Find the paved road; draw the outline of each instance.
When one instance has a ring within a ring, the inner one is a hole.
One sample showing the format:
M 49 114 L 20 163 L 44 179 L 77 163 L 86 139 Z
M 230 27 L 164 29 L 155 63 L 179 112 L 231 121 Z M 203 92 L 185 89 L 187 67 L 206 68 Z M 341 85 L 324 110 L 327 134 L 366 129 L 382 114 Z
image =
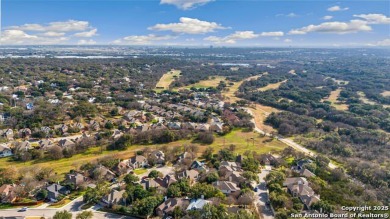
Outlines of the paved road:
M 263 219 L 274 219 L 274 216 L 272 211 L 269 205 L 265 204 L 269 201 L 269 196 L 265 181 L 265 177 L 268 175 L 271 170 L 271 166 L 266 165 L 265 167 L 260 174 L 258 174 L 260 182 L 260 183 L 257 188 L 258 188 L 258 191 L 256 192 L 255 193 L 258 198 L 256 200 L 256 204 L 257 206 L 260 210 Z
M 79 209 L 82 204 L 83 204 L 82 199 L 82 197 L 79 197 L 71 202 L 65 206 L 61 208 L 31 208 L 24 212 L 19 212 L 19 209 L 12 209 L 0 210 L 0 215 L 3 216 L 42 216 L 47 218 L 52 217 L 53 217 L 56 212 L 59 211 L 66 210 L 72 213 L 73 214 L 73 218 L 76 218 L 76 215 L 81 212 Z M 92 209 L 94 215 L 93 219 L 105 219 L 109 218 L 118 219 L 132 219 L 132 217 L 130 217 L 119 215 L 103 212 L 99 212 Z
M 315 157 L 317 155 L 303 146 L 289 139 L 287 139 L 282 136 L 278 135 L 277 137 L 276 135 L 276 139 L 286 144 L 287 145 L 292 147 L 297 150 L 302 152 L 307 155 L 311 157 Z M 254 118 L 251 121 L 255 126 L 254 130 L 262 135 L 271 136 L 271 134 L 266 132 L 262 130 L 256 125 L 255 120 Z M 254 117 L 255 115 L 253 113 L 249 108 L 244 108 L 246 111 Z M 329 167 L 330 169 L 334 169 L 338 167 L 337 166 L 331 163 L 329 163 Z

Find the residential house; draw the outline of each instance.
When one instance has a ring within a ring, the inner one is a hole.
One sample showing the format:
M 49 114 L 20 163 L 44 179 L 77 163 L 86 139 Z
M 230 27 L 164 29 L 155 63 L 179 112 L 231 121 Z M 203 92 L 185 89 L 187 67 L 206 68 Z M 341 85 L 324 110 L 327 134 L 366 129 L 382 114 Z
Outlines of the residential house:
M 177 130 L 181 129 L 181 123 L 179 122 L 168 122 L 167 127 L 170 129 Z
M 68 126 L 66 124 L 63 124 L 59 125 L 55 125 L 54 128 L 55 130 L 59 130 L 62 134 L 66 133 L 68 130 Z
M 153 150 L 155 151 L 151 152 L 148 158 L 149 163 L 152 164 L 165 164 L 165 155 L 162 151 L 158 150 Z
M 292 170 L 297 171 L 299 171 L 305 168 L 305 166 L 310 164 L 314 162 L 313 161 L 309 159 L 302 159 L 298 161 L 297 160 L 296 165 L 295 164 L 292 168 Z
M 95 169 L 92 170 L 92 173 L 89 173 L 92 175 L 99 174 L 99 176 L 108 181 L 112 181 L 115 177 L 116 179 L 116 174 L 110 170 L 106 167 L 102 165 L 98 165 Z
M 158 182 L 161 182 L 161 180 L 157 180 L 152 178 L 146 178 L 141 181 L 141 183 L 142 187 L 147 190 L 147 189 L 154 188 L 159 188 L 163 186 Z
M 57 201 L 60 195 L 65 195 L 69 194 L 69 190 L 65 189 L 67 188 L 56 183 L 54 183 L 47 187 L 46 189 L 48 193 L 47 198 L 52 201 Z
M 225 180 L 239 184 L 239 183 L 244 182 L 247 180 L 243 177 L 241 175 L 242 172 L 234 171 L 227 171 L 229 172 L 225 172 L 224 176 Z
M 185 170 L 183 171 L 182 171 L 178 173 L 177 172 L 176 178 L 179 179 L 189 179 L 190 183 L 193 183 L 197 181 L 199 177 L 199 172 L 196 170 Z
M 226 195 L 230 195 L 231 194 L 241 190 L 239 188 L 235 183 L 227 181 L 215 181 L 217 182 L 213 182 L 212 185 Z
M 172 183 L 177 182 L 177 181 L 174 176 L 174 175 L 167 174 L 164 178 L 160 179 L 162 178 L 157 178 L 156 180 L 162 187 L 167 188 L 172 184 Z
M 47 139 L 43 139 L 39 141 L 38 142 L 40 149 L 45 151 L 52 147 L 53 145 L 54 147 L 54 143 L 51 140 Z
M 88 180 L 88 178 L 84 176 L 84 175 L 80 173 L 74 172 L 75 173 L 70 173 L 65 175 L 65 182 L 67 183 L 75 186 L 75 188 L 77 188 Z
M 15 186 L 12 184 L 3 184 L 0 188 L 0 199 L 1 203 L 11 203 L 15 201 L 16 200 L 16 196 L 14 190 Z
M 220 164 L 219 170 L 221 171 L 222 170 L 225 168 L 229 171 L 242 171 L 241 166 L 241 164 L 237 162 L 224 161 L 223 160 Z
M 308 183 L 306 179 L 307 178 L 301 177 L 289 177 L 291 178 L 286 178 L 284 182 L 283 183 L 283 187 L 288 187 L 290 185 L 295 184 L 299 184 L 297 183 L 301 184 L 308 185 Z
M 25 141 L 21 142 L 17 142 L 15 146 L 15 149 L 18 151 L 27 151 L 31 149 L 33 149 L 33 147 L 32 147 L 30 142 L 28 141 Z
M 300 176 L 307 177 L 305 178 L 315 177 L 316 175 L 309 170 L 305 168 L 303 170 L 302 168 L 299 172 Z
M 93 120 L 91 120 L 89 124 L 89 130 L 95 131 L 99 131 L 100 129 L 100 125 L 97 121 Z
M 209 170 L 209 169 L 205 163 L 203 162 L 201 162 L 197 160 L 193 161 L 193 162 L 190 167 L 190 169 L 194 169 L 200 171 L 208 172 Z
M 4 144 L 0 144 L 0 157 L 6 157 L 11 156 L 13 155 L 12 151 L 9 147 Z
M 14 136 L 14 133 L 12 129 L 7 129 L 3 132 L 2 136 L 6 138 L 8 140 L 13 140 Z
M 129 166 L 133 168 L 134 169 L 142 168 L 148 166 L 148 162 L 147 158 L 141 155 L 137 155 L 134 157 L 130 158 L 130 161 Z
M 177 161 L 179 163 L 183 162 L 184 160 L 188 160 L 192 161 L 196 156 L 194 153 L 190 152 L 185 152 L 181 154 L 180 154 Z
M 278 164 L 279 163 L 277 159 L 273 155 L 268 153 L 269 154 L 264 154 L 260 155 L 260 163 L 263 165 L 272 165 L 274 166 Z
M 204 123 L 200 124 L 196 127 L 196 130 L 206 132 L 210 131 L 210 125 L 208 124 L 202 124 Z
M 197 124 L 192 122 L 184 122 L 186 123 L 182 123 L 182 127 L 183 129 L 192 130 L 196 130 Z
M 320 196 L 316 194 L 315 193 L 312 188 L 308 185 L 306 178 L 302 177 L 293 177 L 291 178 L 287 178 L 283 183 L 283 187 L 287 187 L 287 191 L 294 197 L 298 197 L 302 202 L 304 205 L 305 209 L 309 209 L 310 211 L 310 206 L 316 202 L 320 201 Z
M 123 132 L 117 129 L 116 129 L 112 132 L 114 133 L 110 136 L 114 139 L 119 139 L 123 134 Z
M 123 195 L 126 191 L 127 190 L 123 190 L 117 191 L 119 190 L 112 189 L 109 194 L 105 195 L 102 199 L 102 202 L 109 206 L 111 206 L 115 204 L 121 204 L 125 202 L 125 198 L 124 200 Z
M 213 202 L 204 199 L 202 198 L 198 198 L 200 199 L 195 199 L 191 200 L 191 201 L 186 210 L 188 211 L 193 210 L 199 210 L 203 209 L 203 208 L 206 204 L 210 204 Z
M 49 134 L 51 130 L 50 127 L 44 126 L 43 127 L 42 126 L 40 130 L 46 134 L 47 136 Z
M 74 124 L 73 127 L 79 129 L 79 130 L 83 130 L 85 127 L 82 123 L 78 122 Z
M 20 129 L 18 132 L 19 138 L 26 138 L 31 136 L 32 132 L 29 128 L 22 128 L 24 129 Z
M 75 142 L 71 141 L 73 140 L 65 139 L 61 139 L 58 143 L 58 145 L 62 148 L 74 147 L 75 146 Z
M 156 208 L 156 214 L 160 217 L 162 218 L 164 216 L 172 215 L 174 210 L 177 208 L 179 208 L 184 211 L 189 205 L 190 204 L 188 199 L 182 198 L 168 198 L 160 205 Z
M 210 129 L 210 130 L 218 133 L 222 133 L 223 131 L 223 123 L 221 122 L 213 122 L 212 124 L 211 122 Z
M 116 165 L 118 166 L 114 167 L 114 171 L 119 175 L 126 174 L 130 173 L 134 168 L 130 165 L 130 159 L 126 159 L 126 160 L 121 161 Z

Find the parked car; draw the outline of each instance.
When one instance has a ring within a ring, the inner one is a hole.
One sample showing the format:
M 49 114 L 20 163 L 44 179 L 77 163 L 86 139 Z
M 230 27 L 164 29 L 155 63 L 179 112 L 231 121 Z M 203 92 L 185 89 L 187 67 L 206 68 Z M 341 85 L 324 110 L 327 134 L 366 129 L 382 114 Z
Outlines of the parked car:
M 18 211 L 20 212 L 24 212 L 28 210 L 28 207 L 23 207 Z

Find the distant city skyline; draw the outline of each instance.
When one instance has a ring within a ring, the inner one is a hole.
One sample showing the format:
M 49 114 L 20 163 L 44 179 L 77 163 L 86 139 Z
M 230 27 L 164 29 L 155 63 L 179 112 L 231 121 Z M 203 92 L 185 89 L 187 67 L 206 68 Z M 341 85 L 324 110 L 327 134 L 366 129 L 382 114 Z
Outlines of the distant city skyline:
M 290 1 L 271 1 L 267 0 L 241 1 L 213 0 L 147 0 L 143 1 L 119 0 L 76 1 L 72 0 L 1 0 L 1 45 L 137 45 L 160 46 L 190 46 L 265 47 L 370 47 L 378 48 L 390 46 L 390 1 L 306 1 L 302 0 Z

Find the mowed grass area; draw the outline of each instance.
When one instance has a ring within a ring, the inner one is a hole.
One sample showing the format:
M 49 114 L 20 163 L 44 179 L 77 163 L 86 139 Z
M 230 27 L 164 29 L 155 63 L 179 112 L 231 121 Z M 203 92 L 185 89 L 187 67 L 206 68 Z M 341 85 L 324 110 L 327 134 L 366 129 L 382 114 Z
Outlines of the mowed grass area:
M 385 97 L 389 97 L 390 95 L 390 91 L 385 91 L 380 94 Z
M 266 106 L 259 104 L 255 104 L 254 106 L 249 108 L 249 109 L 252 113 L 257 127 L 266 132 L 269 133 L 273 131 L 277 131 L 274 128 L 268 125 L 264 124 L 265 119 L 273 112 L 279 112 L 281 111 L 277 109 L 272 107 Z
M 230 133 L 229 133 L 224 136 L 216 138 L 214 142 L 211 146 L 217 150 L 224 148 L 228 148 L 232 144 L 236 146 L 236 152 L 241 154 L 248 150 L 250 151 L 254 151 L 260 154 L 269 152 L 274 151 L 281 151 L 288 146 L 277 140 L 273 139 L 269 137 L 264 137 L 258 133 L 252 132 L 244 132 L 240 130 L 236 130 Z
M 274 90 L 279 88 L 283 83 L 287 82 L 287 80 L 282 81 L 277 83 L 268 84 L 268 85 L 264 87 L 258 88 L 258 91 L 262 91 L 263 93 L 263 91 L 272 90 L 270 89 Z
M 157 84 L 155 89 L 156 91 L 160 91 L 169 89 L 170 84 L 178 77 L 180 77 L 181 72 L 180 70 L 176 70 L 172 69 L 172 70 L 168 72 L 162 76 Z
M 42 167 L 46 167 L 53 168 L 57 174 L 64 174 L 77 167 L 85 163 L 95 161 L 100 158 L 110 155 L 114 155 L 119 158 L 127 158 L 133 156 L 136 148 L 142 148 L 139 146 L 129 147 L 129 150 L 123 151 L 104 151 L 100 154 L 100 148 L 98 147 L 90 148 L 87 152 L 80 154 L 75 155 L 70 158 L 63 158 L 59 160 L 47 160 L 45 159 L 37 161 L 33 161 L 23 162 L 15 161 L 11 158 L 0 158 L 0 168 L 6 168 L 12 166 L 18 168 L 22 168 L 29 167 L 27 168 Z
M 337 100 L 342 90 L 343 89 L 339 88 L 331 92 L 328 98 L 324 98 L 323 101 L 327 101 L 331 102 L 331 106 L 335 107 L 338 110 L 348 110 L 349 107 L 348 104 L 342 103 L 341 102 Z
M 266 153 L 273 150 L 278 151 L 282 150 L 287 146 L 281 142 L 274 140 L 273 141 L 264 143 L 263 141 L 270 138 L 268 137 L 261 137 L 259 134 L 251 132 L 243 132 L 240 130 L 233 130 L 232 132 L 224 136 L 216 136 L 214 143 L 210 145 L 203 145 L 196 143 L 192 143 L 193 139 L 189 139 L 172 142 L 167 144 L 153 145 L 134 145 L 123 151 L 103 151 L 101 154 L 99 147 L 90 148 L 87 152 L 75 155 L 70 158 L 65 158 L 58 160 L 46 160 L 22 162 L 12 160 L 12 158 L 0 158 L 0 168 L 6 168 L 12 166 L 18 168 L 33 168 L 46 167 L 53 168 L 56 173 L 62 175 L 69 172 L 71 169 L 75 169 L 83 164 L 96 161 L 110 155 L 120 159 L 127 159 L 133 156 L 137 150 L 140 150 L 146 147 L 150 147 L 154 149 L 157 149 L 163 146 L 181 147 L 185 145 L 195 144 L 199 146 L 199 151 L 198 155 L 200 156 L 205 149 L 209 146 L 213 147 L 216 151 L 220 149 L 225 145 L 227 147 L 231 144 L 236 144 L 237 152 L 241 153 L 247 150 L 252 150 L 261 153 Z M 255 138 L 254 145 L 251 139 L 248 147 L 246 139 Z
M 381 105 L 385 108 L 390 108 L 390 105 L 378 103 L 374 101 L 367 98 L 364 92 L 360 91 L 357 92 L 357 93 L 359 96 L 359 98 L 363 103 L 371 105 Z
M 238 82 L 233 82 L 233 85 L 229 86 L 227 91 L 223 91 L 222 94 L 227 100 L 227 102 L 234 103 L 241 99 L 239 98 L 237 98 L 235 94 L 238 91 L 239 87 L 246 81 L 259 79 L 257 78 L 261 77 L 261 75 L 258 75 L 250 77 Z
M 220 82 L 221 81 L 225 81 L 225 83 L 229 83 L 226 81 L 226 77 L 222 76 L 212 76 L 208 78 L 210 79 L 204 80 L 202 80 L 197 83 L 182 87 L 181 87 L 175 90 L 185 89 L 189 89 L 193 87 L 196 88 L 202 88 L 217 87 Z

